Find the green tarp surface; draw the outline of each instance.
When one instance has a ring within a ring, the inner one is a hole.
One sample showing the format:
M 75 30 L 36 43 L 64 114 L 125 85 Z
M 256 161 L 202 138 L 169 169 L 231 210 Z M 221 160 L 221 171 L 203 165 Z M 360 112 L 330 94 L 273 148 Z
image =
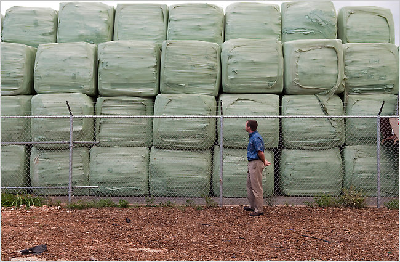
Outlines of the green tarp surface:
M 396 115 L 397 97 L 396 95 L 386 94 L 380 94 L 370 95 L 362 94 L 360 95 L 348 95 L 346 110 L 346 115 L 351 116 L 377 116 L 384 100 L 385 102 L 382 111 L 381 116 L 392 116 Z M 377 118 L 348 118 L 346 121 L 346 144 L 349 145 L 376 144 L 377 130 Z
M 216 5 L 204 3 L 182 3 L 169 6 L 169 16 L 167 34 L 167 40 L 193 40 L 206 41 L 214 43 L 222 44 L 224 39 L 224 12 L 222 8 Z
M 160 47 L 156 44 L 150 41 L 112 41 L 110 42 L 102 43 L 98 45 L 98 86 L 99 94 L 103 96 L 154 96 L 158 94 L 159 86 L 160 52 Z
M 1 118 L 1 142 L 28 142 L 31 140 L 30 127 L 30 118 Z M 1 116 L 31 116 L 31 100 L 32 96 L 26 95 L 20 95 L 18 96 L 3 96 L 1 99 Z
M 222 83 L 224 93 L 281 93 L 283 89 L 283 65 L 282 46 L 280 41 L 265 39 L 233 39 L 223 43 L 221 56 L 222 68 Z
M 1 95 L 27 95 L 32 94 L 33 90 L 33 85 L 34 65 L 36 52 L 36 48 L 22 44 L 1 42 Z
M 160 92 L 164 94 L 168 93 L 173 94 L 203 94 L 217 96 L 219 91 L 221 74 L 220 63 L 220 48 L 219 44 L 202 41 L 177 41 L 169 40 L 162 43 Z
M 1 147 L 1 187 L 27 187 L 27 169 L 28 165 L 26 151 L 26 147 L 21 145 L 6 145 Z
M 62 189 L 48 188 L 33 189 L 36 194 L 51 195 L 68 195 L 69 177 L 70 150 L 43 150 L 33 147 L 31 151 L 30 166 L 30 175 L 32 187 L 67 187 Z M 74 148 L 73 153 L 72 178 L 72 186 L 89 186 L 89 148 Z M 73 188 L 73 194 L 78 195 L 89 194 L 89 188 Z
M 114 8 L 103 3 L 99 2 L 60 2 L 59 6 L 57 40 L 58 43 L 74 42 L 86 42 L 94 44 L 110 41 L 112 40 L 114 19 Z
M 91 186 L 98 186 L 98 189 L 91 189 L 91 194 L 106 196 L 141 196 L 148 195 L 148 178 L 149 156 L 149 149 L 146 147 L 112 147 L 108 148 L 94 147 L 90 151 L 90 171 L 89 180 Z
M 274 94 L 222 94 L 219 99 L 222 104 L 222 112 L 224 116 L 244 116 L 248 115 L 250 119 L 242 118 L 223 118 L 223 127 L 224 147 L 233 148 L 247 148 L 249 136 L 245 129 L 245 124 L 247 120 L 257 120 L 258 124 L 258 131 L 262 136 L 266 148 L 271 148 L 278 147 L 279 141 L 279 118 L 254 118 L 253 116 L 279 116 L 279 96 Z M 218 137 L 220 133 L 220 121 L 219 119 L 217 124 L 218 132 Z M 218 108 L 220 114 L 220 108 Z
M 346 146 L 344 150 L 344 166 L 345 164 L 344 188 L 349 188 L 352 186 L 358 191 L 362 192 L 366 196 L 377 196 L 377 150 L 376 145 L 358 145 L 354 146 Z M 398 195 L 399 191 L 399 166 L 398 164 L 399 160 L 398 151 L 393 150 L 389 147 L 381 146 L 380 163 L 380 183 L 381 187 L 380 190 L 381 196 L 391 196 Z
M 114 26 L 114 40 L 135 40 L 154 41 L 158 43 L 162 43 L 162 41 L 166 40 L 166 36 L 168 16 L 168 7 L 164 4 L 118 4 L 116 8 Z
M 153 118 L 96 118 L 96 141 L 100 142 L 98 146 L 145 146 L 150 147 L 152 144 L 152 130 Z M 130 116 L 138 116 L 153 115 L 153 111 L 154 103 L 152 98 L 128 97 L 98 97 L 96 105 L 96 115 L 121 116 L 125 115 Z
M 343 118 L 331 118 L 328 116 L 339 116 L 343 115 L 343 104 L 341 99 L 336 95 L 331 97 L 315 95 L 286 95 L 282 97 L 282 116 L 327 116 L 327 118 L 282 118 L 282 139 L 285 148 L 317 149 L 338 147 L 342 145 L 345 140 L 345 127 Z
M 390 9 L 374 6 L 349 6 L 347 7 L 342 7 L 338 12 L 338 38 L 342 39 L 343 43 L 395 43 L 394 27 L 395 27 L 392 13 L 391 13 Z
M 342 160 L 339 149 L 338 147 L 333 149 L 321 150 L 297 150 L 283 149 L 281 155 L 279 178 L 281 187 L 281 192 L 287 196 L 309 196 L 332 195 L 338 195 L 341 193 L 343 177 L 342 164 Z
M 247 197 L 247 189 L 246 185 L 247 181 L 247 172 L 248 168 L 247 151 L 246 149 L 236 149 L 224 148 L 223 151 L 224 158 L 223 159 L 223 197 Z M 266 158 L 272 164 L 269 166 L 264 168 L 262 181 L 263 185 L 263 196 L 265 197 L 274 195 L 274 154 L 270 151 L 264 151 Z M 220 148 L 216 145 L 214 149 L 213 182 L 213 191 L 215 196 L 220 196 Z
M 38 47 L 34 69 L 34 87 L 36 92 L 41 94 L 46 93 L 73 93 L 77 92 L 89 95 L 96 95 L 97 91 L 97 68 L 96 57 L 97 49 L 96 45 L 81 42 L 79 43 L 43 44 Z
M 297 40 L 283 43 L 284 61 L 284 90 L 286 94 L 301 94 L 305 95 L 309 94 L 328 93 L 340 93 L 344 91 L 344 80 L 345 76 L 344 72 L 343 51 L 341 40 L 329 39 L 317 39 L 313 40 Z
M 57 11 L 46 7 L 31 7 L 13 6 L 7 10 L 4 20 L 4 29 L 2 32 L 2 41 L 6 42 L 19 43 L 31 46 L 36 47 L 40 44 L 49 43 L 55 43 L 57 34 Z
M 279 5 L 254 2 L 235 2 L 225 7 L 225 41 L 232 39 L 244 38 L 245 39 L 260 39 L 269 38 L 277 40 L 281 40 L 281 14 Z
M 211 174 L 212 170 L 212 158 L 210 150 L 204 151 L 167 150 L 161 149 L 157 149 L 153 147 L 150 154 L 150 176 L 149 174 L 150 192 L 151 196 L 172 197 L 178 196 L 185 197 L 205 197 L 209 195 Z
M 283 42 L 301 39 L 335 39 L 337 35 L 337 17 L 335 8 L 333 2 L 329 1 L 292 1 L 290 2 L 284 2 L 281 4 L 282 26 L 282 40 Z
M 177 149 L 205 149 L 213 146 L 215 138 L 216 126 L 216 118 L 167 118 L 154 118 L 153 125 L 153 145 L 158 148 Z M 200 116 L 216 116 L 216 102 L 214 96 L 200 95 L 191 95 L 185 94 L 181 95 L 173 94 L 161 94 L 156 97 L 154 108 L 154 116 L 168 116 L 172 115 L 179 116 L 187 115 Z
M 357 43 L 352 44 L 343 44 L 344 54 L 344 69 L 346 77 L 345 83 L 347 92 L 355 94 L 370 93 L 383 93 L 398 94 L 399 88 L 399 57 L 398 48 L 393 44 L 387 44 L 383 43 L 379 44 Z
M 74 115 L 94 115 L 94 108 L 92 99 L 83 94 L 74 93 L 76 94 L 39 94 L 32 97 L 31 102 L 31 114 L 34 116 L 70 116 L 66 102 L 67 100 Z M 69 142 L 70 138 L 70 117 L 64 118 L 31 118 L 31 130 L 32 140 L 36 142 L 41 141 L 65 141 Z M 93 141 L 94 135 L 94 118 L 81 118 L 75 117 L 73 124 L 73 137 L 74 141 Z M 39 144 L 38 147 L 53 148 L 69 148 L 69 143 L 65 144 Z

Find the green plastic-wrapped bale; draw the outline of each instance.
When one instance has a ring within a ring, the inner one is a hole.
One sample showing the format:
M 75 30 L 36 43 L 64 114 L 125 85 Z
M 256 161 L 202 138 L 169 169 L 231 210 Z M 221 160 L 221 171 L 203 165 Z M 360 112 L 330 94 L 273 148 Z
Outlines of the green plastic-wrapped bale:
M 281 6 L 282 22 L 282 42 L 303 39 L 335 39 L 337 35 L 337 17 L 334 4 L 330 1 L 292 1 L 290 2 L 283 2 Z
M 214 43 L 222 44 L 224 40 L 224 10 L 220 7 L 212 4 L 202 3 L 182 3 L 169 6 L 169 15 L 167 33 L 167 40 L 193 40 L 206 41 Z
M 46 7 L 31 7 L 13 6 L 6 11 L 4 22 L 4 29 L 2 32 L 2 41 L 7 42 L 18 43 L 36 47 L 40 44 L 49 43 L 55 43 L 57 34 L 57 11 Z
M 74 115 L 94 115 L 94 108 L 92 99 L 83 94 L 76 93 L 74 94 L 39 94 L 32 97 L 31 102 L 31 112 L 32 116 L 70 116 L 66 102 L 67 100 Z M 66 144 L 39 144 L 38 147 L 51 148 L 69 148 L 70 132 L 70 118 L 68 117 L 62 118 L 31 118 L 31 132 L 32 140 L 36 142 L 45 141 L 66 141 Z M 73 137 L 74 141 L 93 141 L 94 133 L 94 118 L 81 118 L 75 117 L 73 124 Z
M 31 140 L 30 127 L 30 118 L 1 118 L 1 138 L 2 142 L 27 142 Z M 21 95 L 17 96 L 3 96 L 1 99 L 1 116 L 27 116 L 31 115 L 31 100 L 32 96 L 26 95 Z
M 131 146 L 140 147 L 144 146 L 149 147 L 152 145 L 152 130 L 153 118 L 96 118 L 96 139 L 99 143 L 99 146 Z M 153 111 L 154 103 L 152 98 L 128 97 L 98 97 L 96 105 L 96 115 L 110 115 L 121 116 L 125 115 L 130 116 L 138 116 L 153 115 Z
M 168 7 L 164 4 L 149 4 L 118 4 L 116 8 L 114 26 L 114 40 L 135 40 L 154 41 L 161 44 L 166 38 L 168 15 Z
M 26 187 L 27 185 L 27 151 L 25 146 L 19 145 L 6 145 L 1 147 L 1 187 Z M 8 191 L 11 189 L 5 189 Z
M 337 147 L 343 145 L 345 138 L 345 126 L 343 118 L 332 118 L 328 116 L 343 116 L 343 104 L 341 99 L 336 95 L 329 98 L 327 96 L 307 95 L 286 95 L 282 97 L 282 116 L 327 116 L 327 118 L 282 118 L 282 139 L 285 148 L 298 149 L 320 149 Z
M 274 93 L 278 94 L 282 92 L 283 88 L 283 64 L 282 47 L 281 42 L 275 40 L 265 39 L 233 39 L 223 43 L 221 56 L 222 68 L 222 83 L 224 93 Z
M 268 38 L 276 40 L 281 40 L 281 15 L 279 5 L 254 2 L 236 2 L 227 6 L 225 10 L 225 41 L 241 38 L 246 39 L 261 39 Z
M 236 149 L 224 148 L 223 151 L 224 158 L 223 159 L 223 197 L 247 197 L 247 187 L 246 187 L 248 164 L 247 155 L 247 149 Z M 265 156 L 268 161 L 271 162 L 271 165 L 263 169 L 263 177 L 262 181 L 263 187 L 263 196 L 265 197 L 274 195 L 274 154 L 270 151 L 265 151 Z M 216 196 L 220 196 L 220 148 L 215 145 L 214 152 L 213 178 L 213 191 Z
M 103 96 L 155 96 L 158 94 L 159 84 L 160 53 L 160 48 L 156 43 L 149 41 L 112 41 L 110 42 L 102 43 L 98 45 L 98 86 L 99 94 Z
M 149 175 L 150 191 L 151 196 L 170 197 L 205 197 L 209 195 L 210 191 L 210 183 L 212 168 L 212 161 L 211 150 L 201 151 L 171 150 L 159 149 L 152 147 L 150 155 L 150 173 Z
M 98 186 L 98 188 L 90 192 L 96 195 L 107 196 L 143 196 L 148 195 L 148 179 L 149 157 L 149 149 L 146 147 L 112 147 L 108 148 L 98 147 L 93 147 L 90 151 L 90 171 L 89 180 L 91 186 Z
M 356 191 L 362 192 L 366 196 L 372 197 L 377 196 L 377 152 L 376 145 L 358 145 L 354 146 L 346 146 L 344 150 L 344 157 L 345 173 L 343 187 L 345 188 L 349 188 L 353 187 Z M 382 197 L 398 196 L 399 190 L 399 161 L 398 150 L 397 154 L 388 147 L 385 146 L 381 147 L 380 162 L 380 192 Z
M 76 42 L 86 42 L 94 44 L 110 41 L 112 40 L 113 33 L 114 13 L 114 8 L 103 3 L 99 2 L 60 2 L 59 6 L 57 40 L 58 43 Z
M 220 66 L 220 48 L 219 44 L 202 41 L 175 41 L 169 40 L 162 43 L 160 92 L 164 94 L 201 94 L 217 96 L 220 88 L 221 71 Z
M 31 151 L 30 166 L 30 176 L 32 187 L 65 187 L 63 188 L 37 188 L 33 190 L 35 194 L 46 195 L 68 195 L 70 158 L 70 150 L 44 150 L 33 147 Z M 72 173 L 72 187 L 81 186 L 81 188 L 73 188 L 73 195 L 88 195 L 90 190 L 86 187 L 89 185 L 89 148 L 74 148 L 73 152 Z
M 303 196 L 338 195 L 341 193 L 343 177 L 342 164 L 342 160 L 339 148 L 333 148 L 335 149 L 319 150 L 297 150 L 283 149 L 281 155 L 279 178 L 280 180 L 281 191 L 284 195 L 291 196 Z
M 191 149 L 205 149 L 213 147 L 215 138 L 216 118 L 168 118 L 154 118 L 153 125 L 153 145 L 158 148 Z M 159 94 L 156 98 L 154 106 L 154 116 L 169 116 L 173 115 L 180 116 L 186 115 L 203 116 L 215 116 L 216 112 L 216 102 L 214 96 L 200 95 L 190 95 L 186 94 L 180 95 Z
M 222 111 L 224 116 L 244 116 L 248 115 L 249 119 L 243 118 L 224 118 L 223 123 L 223 127 L 224 147 L 233 148 L 247 148 L 248 142 L 248 133 L 244 130 L 246 120 L 257 120 L 258 124 L 258 131 L 263 138 L 264 142 L 266 148 L 274 148 L 278 147 L 279 141 L 279 118 L 254 118 L 253 116 L 279 116 L 279 96 L 274 94 L 222 94 L 219 99 L 222 104 Z M 220 130 L 220 122 L 219 120 L 217 126 L 219 136 Z M 219 115 L 221 113 L 219 107 Z
M 393 16 L 390 9 L 374 6 L 348 6 L 346 7 L 342 7 L 338 12 L 338 38 L 342 39 L 343 43 L 395 43 L 394 24 Z
M 381 116 L 396 116 L 397 99 L 396 95 L 387 94 L 371 95 L 363 94 L 361 95 L 348 95 L 346 109 L 346 115 L 351 116 L 377 116 L 384 100 L 385 102 L 382 111 Z M 376 144 L 377 128 L 377 122 L 376 118 L 348 118 L 346 121 L 346 145 Z
M 397 47 L 393 44 L 383 43 L 372 44 L 364 43 L 343 44 L 344 56 L 344 70 L 346 77 L 345 81 L 346 91 L 351 94 L 375 93 L 378 94 L 398 94 L 399 88 L 399 55 Z
M 34 65 L 36 52 L 36 48 L 22 44 L 1 42 L 1 95 L 29 95 L 33 93 L 33 87 Z
M 313 40 L 297 40 L 283 43 L 284 61 L 284 90 L 286 94 L 301 94 L 305 95 L 322 93 L 337 94 L 344 91 L 345 76 L 344 72 L 343 51 L 341 40 L 329 39 L 317 39 Z
M 80 42 L 81 43 L 43 44 L 38 47 L 34 69 L 34 87 L 36 92 L 40 94 L 57 93 L 75 93 L 77 92 L 93 96 L 97 94 L 97 68 L 96 55 L 97 49 L 96 45 Z

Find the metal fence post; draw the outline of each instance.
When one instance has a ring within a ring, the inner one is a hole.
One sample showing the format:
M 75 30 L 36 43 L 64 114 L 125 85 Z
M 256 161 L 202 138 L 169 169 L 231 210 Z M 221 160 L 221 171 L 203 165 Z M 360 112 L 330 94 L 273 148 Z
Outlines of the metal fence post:
M 223 117 L 221 113 L 220 119 L 220 135 L 219 133 L 220 139 L 219 143 L 220 149 L 220 187 L 220 205 L 222 208 L 223 204 Z M 222 104 L 221 106 L 221 111 L 222 113 Z
M 70 151 L 69 152 L 69 174 L 68 193 L 68 201 L 69 205 L 71 203 L 72 193 L 72 173 L 73 155 L 73 115 L 68 102 L 67 100 L 66 102 L 70 115 L 70 136 L 69 147 Z
M 377 208 L 380 208 L 380 201 L 381 203 L 380 195 L 381 191 L 380 170 L 380 131 L 380 117 L 385 101 L 383 101 L 379 112 L 377 118 Z

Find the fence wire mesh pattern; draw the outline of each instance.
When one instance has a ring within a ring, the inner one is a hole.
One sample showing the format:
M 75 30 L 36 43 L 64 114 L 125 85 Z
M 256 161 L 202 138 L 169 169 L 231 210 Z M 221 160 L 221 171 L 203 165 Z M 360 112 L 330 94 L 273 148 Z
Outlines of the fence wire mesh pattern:
M 102 197 L 137 197 L 142 198 L 157 197 L 190 199 L 194 198 L 215 197 L 222 203 L 223 199 L 246 198 L 246 191 L 248 134 L 245 129 L 246 119 L 258 120 L 258 131 L 264 139 L 266 149 L 265 154 L 271 165 L 265 168 L 263 179 L 264 197 L 268 199 L 279 196 L 288 197 L 313 197 L 323 195 L 339 196 L 346 188 L 353 187 L 368 197 L 399 197 L 399 143 L 393 133 L 391 122 L 398 125 L 398 116 L 299 116 L 281 115 L 263 116 L 259 115 L 247 116 L 217 115 L 212 113 L 208 116 L 188 115 L 160 115 L 147 108 L 152 108 L 152 103 L 142 102 L 133 106 L 142 108 L 144 115 L 112 115 L 110 110 L 104 110 L 102 115 L 40 116 L 2 116 L 2 134 L 1 183 L 2 191 L 17 193 L 31 193 L 37 195 L 77 197 L 81 196 Z

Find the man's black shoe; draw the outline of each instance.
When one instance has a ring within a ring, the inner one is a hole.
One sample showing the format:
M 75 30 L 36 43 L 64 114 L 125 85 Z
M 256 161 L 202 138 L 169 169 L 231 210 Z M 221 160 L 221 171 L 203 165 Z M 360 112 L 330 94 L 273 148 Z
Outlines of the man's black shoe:
M 254 208 L 253 208 L 246 206 L 244 208 L 245 211 L 254 211 Z
M 263 212 L 254 212 L 249 214 L 251 215 L 249 216 L 259 216 L 263 215 Z

